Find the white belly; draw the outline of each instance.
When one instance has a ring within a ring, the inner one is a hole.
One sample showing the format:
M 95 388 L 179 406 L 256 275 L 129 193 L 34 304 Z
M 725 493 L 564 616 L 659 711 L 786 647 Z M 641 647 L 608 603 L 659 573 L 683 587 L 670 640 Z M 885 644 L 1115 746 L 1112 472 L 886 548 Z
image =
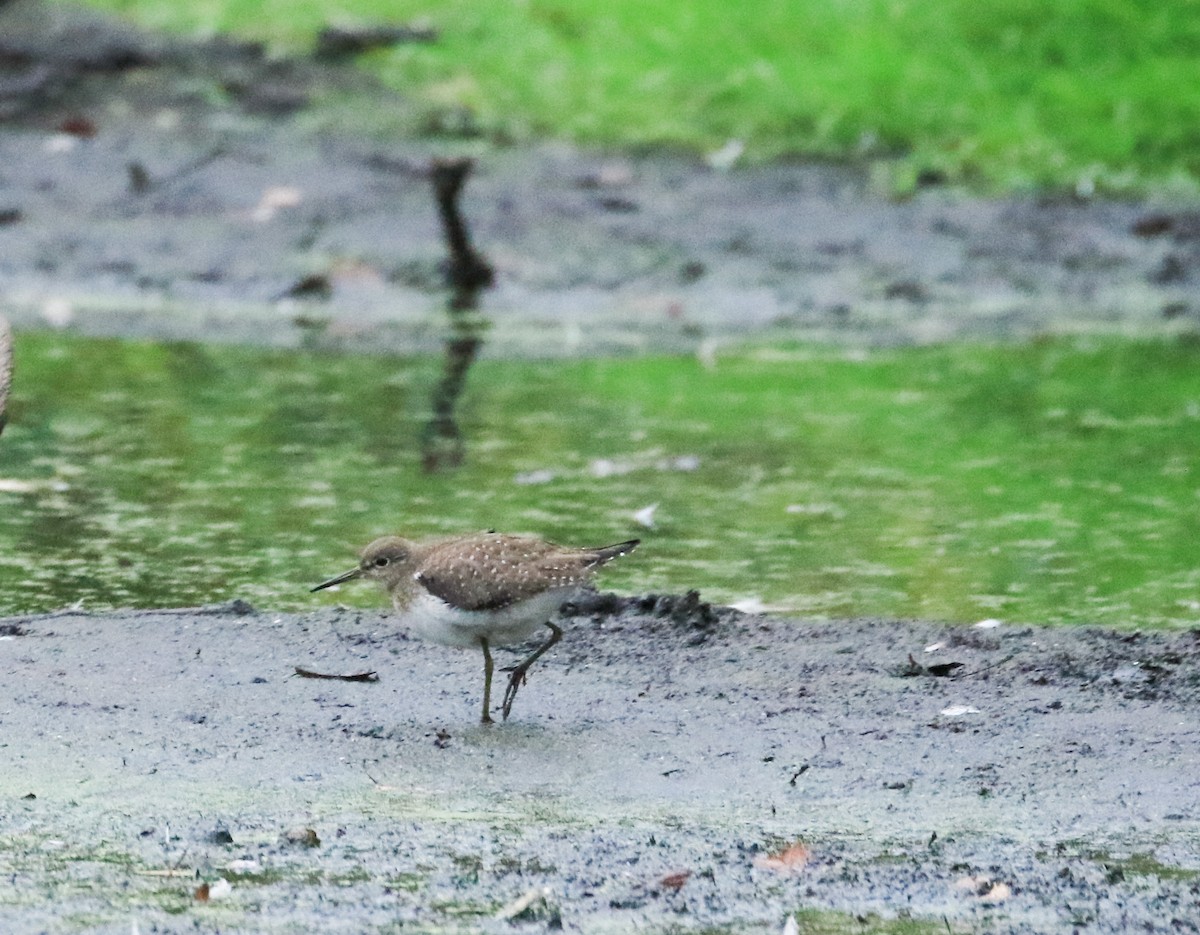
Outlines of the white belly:
M 560 606 L 579 592 L 574 586 L 550 590 L 527 600 L 498 610 L 467 611 L 456 608 L 423 590 L 401 613 L 400 623 L 419 638 L 444 645 L 467 647 L 479 647 L 481 638 L 486 638 L 490 646 L 501 646 L 522 642 L 557 617 Z

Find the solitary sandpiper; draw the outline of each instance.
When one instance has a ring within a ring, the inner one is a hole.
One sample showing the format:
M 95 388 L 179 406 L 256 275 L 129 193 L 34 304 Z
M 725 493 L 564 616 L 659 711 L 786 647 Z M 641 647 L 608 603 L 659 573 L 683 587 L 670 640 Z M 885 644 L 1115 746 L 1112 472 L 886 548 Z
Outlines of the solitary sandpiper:
M 552 632 L 548 640 L 512 669 L 502 705 L 503 718 L 507 720 L 518 691 L 533 663 L 562 638 L 562 630 L 551 619 L 563 604 L 577 594 L 601 565 L 636 548 L 638 539 L 598 548 L 567 548 L 539 538 L 487 532 L 420 543 L 391 535 L 374 540 L 363 550 L 357 567 L 311 588 L 316 591 L 361 577 L 378 580 L 390 595 L 403 623 L 419 637 L 445 645 L 482 648 L 484 659 L 484 686 L 482 723 L 491 724 L 490 699 L 493 665 L 490 646 L 522 642 L 544 625 Z

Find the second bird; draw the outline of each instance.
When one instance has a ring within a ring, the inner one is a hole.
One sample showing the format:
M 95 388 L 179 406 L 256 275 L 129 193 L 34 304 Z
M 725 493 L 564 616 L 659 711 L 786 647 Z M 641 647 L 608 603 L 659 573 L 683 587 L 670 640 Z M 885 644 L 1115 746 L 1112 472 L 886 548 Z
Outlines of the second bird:
M 544 625 L 552 632 L 547 641 L 511 670 L 502 705 L 503 718 L 508 718 L 517 693 L 533 663 L 562 637 L 562 629 L 551 621 L 563 603 L 573 598 L 601 565 L 636 548 L 637 539 L 599 548 L 575 548 L 560 546 L 540 538 L 499 534 L 489 532 L 420 543 L 394 536 L 379 537 L 362 551 L 358 567 L 315 586 L 313 592 L 358 578 L 371 578 L 381 583 L 402 615 L 402 622 L 419 637 L 445 645 L 482 648 L 485 674 L 482 723 L 491 723 L 490 700 L 493 664 L 490 646 L 522 642 Z

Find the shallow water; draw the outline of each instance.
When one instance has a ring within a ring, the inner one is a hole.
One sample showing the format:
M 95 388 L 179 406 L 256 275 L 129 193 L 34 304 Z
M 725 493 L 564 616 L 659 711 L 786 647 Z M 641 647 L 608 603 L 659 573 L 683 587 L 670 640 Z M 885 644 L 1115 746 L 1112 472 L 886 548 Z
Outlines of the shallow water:
M 333 600 L 373 607 L 381 598 L 366 586 L 311 596 L 306 587 L 350 566 L 357 548 L 380 533 L 434 534 L 494 527 L 588 545 L 642 536 L 642 549 L 606 570 L 602 585 L 621 591 L 700 591 L 709 601 L 743 601 L 810 614 L 890 614 L 967 621 L 988 617 L 1025 621 L 1187 626 L 1200 620 L 1200 563 L 1196 549 L 1200 500 L 1195 441 L 1200 424 L 1200 352 L 1186 343 L 1050 342 L 1006 349 L 968 347 L 868 353 L 809 349 L 748 351 L 704 363 L 685 357 L 543 363 L 484 361 L 470 374 L 461 414 L 468 449 L 465 467 L 433 476 L 422 472 L 419 440 L 439 361 L 120 342 L 28 333 L 19 339 L 10 425 L 0 442 L 0 615 L 82 603 L 89 607 L 190 605 L 239 596 L 266 607 L 294 610 Z

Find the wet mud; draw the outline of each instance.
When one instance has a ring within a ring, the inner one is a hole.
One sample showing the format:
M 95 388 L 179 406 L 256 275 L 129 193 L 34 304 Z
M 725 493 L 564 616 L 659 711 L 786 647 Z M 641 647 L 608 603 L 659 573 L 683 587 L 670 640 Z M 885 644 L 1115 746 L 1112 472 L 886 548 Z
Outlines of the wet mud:
M 740 614 L 685 597 L 599 598 L 573 610 L 564 640 L 534 668 L 508 723 L 478 724 L 482 669 L 478 654 L 408 640 L 387 615 L 351 610 L 284 616 L 237 605 L 199 610 L 75 613 L 0 620 L 0 673 L 13 698 L 0 720 L 6 755 L 0 860 L 8 886 L 0 910 L 5 931 L 188 931 L 380 931 L 411 923 L 435 929 L 626 931 L 782 930 L 788 913 L 817 910 L 930 922 L 939 931 L 1191 931 L 1200 917 L 1200 635 L 1025 627 L 959 628 L 896 620 L 786 620 Z M 294 668 L 329 674 L 376 673 L 377 681 L 298 678 Z M 232 885 L 217 900 L 197 901 L 197 887 Z M 533 901 L 516 919 L 498 918 L 522 896 Z

